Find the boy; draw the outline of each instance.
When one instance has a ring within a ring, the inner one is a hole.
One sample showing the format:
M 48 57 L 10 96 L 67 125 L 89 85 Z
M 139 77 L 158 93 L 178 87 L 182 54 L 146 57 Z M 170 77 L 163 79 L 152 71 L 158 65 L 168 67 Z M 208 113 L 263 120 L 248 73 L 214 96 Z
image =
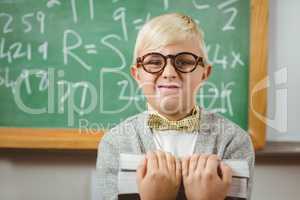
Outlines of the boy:
M 119 157 L 120 153 L 145 154 L 145 158 L 137 170 L 137 180 L 140 198 L 144 200 L 161 199 L 176 199 L 181 182 L 183 183 L 184 191 L 188 200 L 220 200 L 225 198 L 230 186 L 232 177 L 230 168 L 221 161 L 225 159 L 247 159 L 250 170 L 250 178 L 248 186 L 248 199 L 250 198 L 253 175 L 254 161 L 254 152 L 249 135 L 236 125 L 219 115 L 208 112 L 197 106 L 195 97 L 200 86 L 210 75 L 211 67 L 207 62 L 207 55 L 204 48 L 205 46 L 202 33 L 195 22 L 190 17 L 176 13 L 172 13 L 159 16 L 147 22 L 139 32 L 136 42 L 134 54 L 134 64 L 131 69 L 131 74 L 141 88 L 147 100 L 148 110 L 127 119 L 106 133 L 99 144 L 97 161 L 98 187 L 102 199 L 117 199 L 118 191 L 118 178 Z

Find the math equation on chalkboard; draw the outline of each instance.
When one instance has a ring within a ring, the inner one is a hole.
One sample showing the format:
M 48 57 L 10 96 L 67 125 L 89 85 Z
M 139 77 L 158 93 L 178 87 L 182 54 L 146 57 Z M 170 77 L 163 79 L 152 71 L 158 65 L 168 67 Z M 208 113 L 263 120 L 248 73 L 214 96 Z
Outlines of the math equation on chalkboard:
M 133 53 L 136 37 L 139 31 L 145 23 L 154 17 L 165 13 L 178 12 L 191 16 L 204 31 L 209 63 L 213 66 L 212 75 L 204 84 L 197 94 L 197 101 L 199 105 L 213 112 L 218 112 L 234 121 L 243 128 L 247 130 L 248 118 L 249 31 L 250 17 L 250 1 L 240 0 L 154 0 L 150 1 L 130 0 L 33 0 L 0 0 L 0 115 L 0 126 L 29 127 L 74 127 L 78 128 L 93 127 L 97 129 L 108 129 L 133 114 L 144 111 L 146 107 L 146 100 L 142 92 L 130 74 L 130 69 L 133 64 Z

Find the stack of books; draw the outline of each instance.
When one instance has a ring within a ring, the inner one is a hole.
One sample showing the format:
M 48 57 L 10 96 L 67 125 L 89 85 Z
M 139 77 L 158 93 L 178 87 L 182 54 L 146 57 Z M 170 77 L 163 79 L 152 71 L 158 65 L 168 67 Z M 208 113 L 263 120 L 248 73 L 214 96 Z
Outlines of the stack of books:
M 137 184 L 136 179 L 136 171 L 139 164 L 143 158 L 143 155 L 125 154 L 120 154 L 120 164 L 118 180 L 118 187 L 119 191 L 118 200 L 136 200 L 140 199 L 139 197 Z M 232 168 L 233 174 L 232 182 L 231 187 L 227 195 L 227 199 L 236 199 L 243 200 L 247 199 L 247 192 L 249 176 L 249 168 L 248 164 L 246 160 L 222 160 Z M 182 200 L 186 199 L 183 187 L 181 187 L 177 197 L 178 200 Z

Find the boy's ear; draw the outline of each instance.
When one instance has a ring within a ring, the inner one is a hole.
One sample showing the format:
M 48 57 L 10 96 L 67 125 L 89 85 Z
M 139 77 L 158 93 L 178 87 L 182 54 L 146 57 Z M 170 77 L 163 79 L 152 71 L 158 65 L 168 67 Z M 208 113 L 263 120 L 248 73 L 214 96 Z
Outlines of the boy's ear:
M 138 68 L 134 65 L 132 65 L 130 71 L 132 77 L 138 82 L 140 81 L 139 72 Z
M 212 67 L 211 65 L 207 65 L 204 70 L 204 72 L 202 76 L 202 80 L 204 81 L 207 80 L 211 73 Z

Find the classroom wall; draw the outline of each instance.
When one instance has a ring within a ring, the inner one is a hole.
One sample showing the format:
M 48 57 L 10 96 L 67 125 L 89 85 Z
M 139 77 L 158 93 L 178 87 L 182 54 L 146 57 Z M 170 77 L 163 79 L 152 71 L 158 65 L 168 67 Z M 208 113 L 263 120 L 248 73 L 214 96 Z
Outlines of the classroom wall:
M 96 155 L 86 154 L 78 152 L 74 153 L 63 152 L 31 151 L 6 151 L 0 150 L 0 200 L 81 200 L 91 200 L 91 173 L 95 166 Z
M 299 49 L 300 40 L 299 36 L 300 30 L 300 12 L 300 0 L 270 0 L 269 41 L 269 67 L 268 72 L 270 80 L 270 86 L 268 89 L 268 111 L 269 125 L 267 128 L 268 141 L 296 141 L 300 142 L 300 130 L 299 121 L 297 119 L 300 113 L 300 108 L 299 104 L 300 100 L 299 85 L 300 85 L 299 76 L 300 72 Z

